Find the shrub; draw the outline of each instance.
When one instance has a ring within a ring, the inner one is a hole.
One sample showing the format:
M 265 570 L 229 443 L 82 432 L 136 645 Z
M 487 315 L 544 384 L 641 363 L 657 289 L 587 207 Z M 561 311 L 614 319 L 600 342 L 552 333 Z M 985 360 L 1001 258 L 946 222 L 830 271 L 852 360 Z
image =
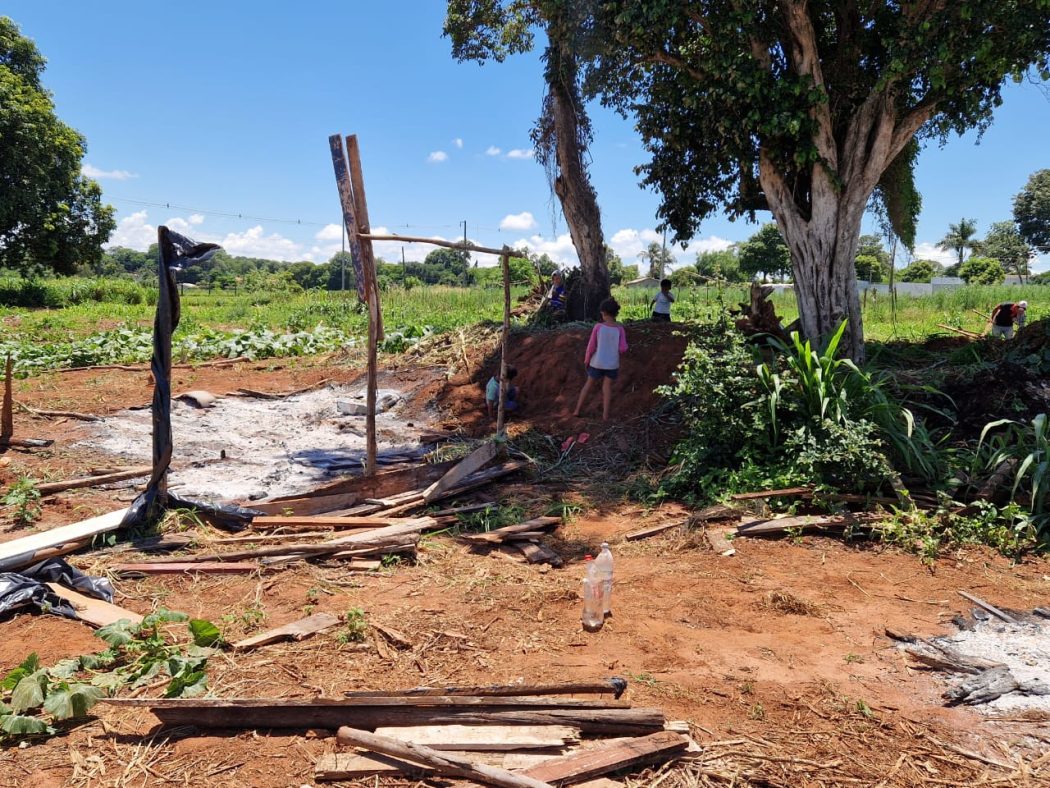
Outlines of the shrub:
M 991 258 L 974 256 L 963 263 L 959 270 L 959 274 L 968 284 L 987 285 L 1001 285 L 1005 278 L 1005 272 L 999 261 Z

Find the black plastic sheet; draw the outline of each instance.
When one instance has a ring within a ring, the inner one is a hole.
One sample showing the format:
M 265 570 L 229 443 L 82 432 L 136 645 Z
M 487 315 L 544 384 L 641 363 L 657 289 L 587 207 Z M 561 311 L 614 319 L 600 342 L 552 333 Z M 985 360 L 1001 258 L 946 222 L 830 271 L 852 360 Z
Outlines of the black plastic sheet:
M 243 529 L 259 512 L 232 505 L 212 504 L 168 495 L 166 487 L 166 475 L 170 467 L 173 448 L 171 421 L 171 395 L 172 335 L 180 321 L 181 307 L 175 274 L 181 268 L 206 261 L 222 247 L 211 243 L 198 243 L 163 226 L 158 230 L 159 252 L 158 266 L 159 294 L 154 324 L 154 345 L 151 369 L 154 381 L 154 392 L 151 406 L 153 439 L 153 471 L 146 488 L 131 505 L 121 524 L 121 529 L 144 525 L 154 521 L 168 508 L 186 508 L 195 510 L 218 526 L 231 530 Z
M 84 574 L 61 559 L 48 559 L 16 573 L 12 572 L 0 573 L 0 615 L 26 608 L 60 615 L 70 618 L 77 618 L 76 612 L 71 604 L 53 592 L 45 583 L 52 582 L 71 588 L 85 595 L 112 603 L 114 589 L 107 578 L 94 577 Z

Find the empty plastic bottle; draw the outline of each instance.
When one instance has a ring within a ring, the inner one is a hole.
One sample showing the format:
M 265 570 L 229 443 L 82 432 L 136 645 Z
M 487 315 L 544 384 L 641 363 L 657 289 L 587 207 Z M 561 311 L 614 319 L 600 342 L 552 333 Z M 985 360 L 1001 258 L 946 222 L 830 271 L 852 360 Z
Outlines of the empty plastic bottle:
M 611 617 L 611 597 L 613 582 L 613 558 L 608 542 L 602 542 L 601 551 L 593 563 L 596 575 L 600 584 L 601 592 L 601 606 L 603 617 Z
M 604 623 L 604 618 L 602 608 L 602 585 L 596 573 L 596 565 L 591 555 L 587 555 L 585 559 L 586 572 L 583 582 L 583 609 L 582 620 L 583 628 L 589 632 L 595 632 L 601 629 Z

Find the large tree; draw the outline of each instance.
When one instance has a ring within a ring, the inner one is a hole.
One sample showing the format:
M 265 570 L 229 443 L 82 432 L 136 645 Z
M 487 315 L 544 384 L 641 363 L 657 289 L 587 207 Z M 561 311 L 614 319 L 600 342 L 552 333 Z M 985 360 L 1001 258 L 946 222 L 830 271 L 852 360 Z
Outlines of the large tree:
M 773 213 L 790 249 L 802 328 L 810 338 L 828 337 L 844 319 L 850 324 L 842 348 L 856 359 L 863 358 L 863 328 L 853 266 L 862 217 L 873 192 L 882 198 L 897 235 L 905 238 L 916 208 L 913 171 L 919 140 L 988 125 L 1005 77 L 1021 77 L 1033 64 L 1046 76 L 1050 46 L 1050 2 L 1041 0 L 922 0 L 877 3 L 858 0 L 646 0 L 602 0 L 598 17 L 606 50 L 589 77 L 607 102 L 635 116 L 651 158 L 641 169 L 645 183 L 662 193 L 661 215 L 681 239 L 694 236 L 701 220 L 722 208 L 732 217 L 768 208 Z
M 1015 274 L 1023 281 L 1028 277 L 1030 260 L 1033 255 L 1033 249 L 1021 236 L 1014 222 L 1004 221 L 992 224 L 985 238 L 975 246 L 982 256 L 998 260 L 1001 264 L 1005 272 Z
M 82 136 L 57 118 L 50 93 L 40 83 L 45 62 L 32 41 L 24 37 L 11 19 L 0 16 L 0 266 L 26 271 L 47 267 L 61 273 L 73 273 L 79 266 L 96 267 L 102 263 L 102 246 L 114 228 L 111 206 L 102 205 L 99 185 L 79 174 L 86 145 Z
M 569 294 L 566 312 L 573 318 L 597 318 L 601 301 L 609 295 L 610 287 L 598 202 L 588 174 L 587 154 L 593 132 L 582 98 L 580 53 L 589 30 L 587 4 L 576 0 L 449 0 L 443 33 L 451 39 L 453 56 L 459 61 L 503 61 L 508 55 L 532 50 L 536 32 L 541 30 L 548 40 L 543 55 L 546 88 L 541 113 L 531 133 L 537 159 L 545 168 L 553 191 L 558 198 L 581 266 L 582 278 Z
M 761 275 L 783 278 L 791 272 L 791 258 L 790 251 L 784 240 L 780 231 L 775 223 L 770 222 L 765 224 L 746 241 L 739 245 L 738 258 L 740 270 L 751 279 Z
M 977 242 L 977 226 L 975 220 L 963 218 L 957 223 L 950 223 L 948 230 L 945 235 L 938 243 L 938 248 L 947 251 L 953 251 L 957 256 L 957 266 L 961 266 L 965 258 L 966 251 L 974 249 Z
M 1016 195 L 1013 205 L 1014 218 L 1023 239 L 1042 253 L 1050 253 L 1050 169 L 1044 169 L 1033 173 L 1022 191 Z

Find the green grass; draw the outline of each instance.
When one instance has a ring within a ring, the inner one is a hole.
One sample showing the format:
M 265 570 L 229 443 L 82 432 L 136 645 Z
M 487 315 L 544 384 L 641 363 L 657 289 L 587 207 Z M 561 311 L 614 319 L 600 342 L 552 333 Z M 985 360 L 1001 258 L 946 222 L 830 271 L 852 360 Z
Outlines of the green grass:
M 46 281 L 47 302 L 71 304 L 60 308 L 0 307 L 0 353 L 13 352 L 20 374 L 58 367 L 147 360 L 157 291 L 117 280 L 71 279 Z M 353 293 L 315 291 L 296 293 L 207 291 L 187 290 L 182 299 L 182 321 L 175 335 L 176 353 L 193 360 L 246 351 L 259 357 L 321 353 L 362 339 L 366 332 L 366 315 Z M 983 331 L 984 321 L 971 309 L 987 312 L 1000 301 L 1027 299 L 1030 322 L 1050 314 L 1050 286 L 967 287 L 926 297 L 900 297 L 895 314 L 886 295 L 862 305 L 867 339 L 878 341 L 898 340 L 919 341 L 943 331 L 937 323 Z M 428 332 L 440 333 L 484 321 L 500 321 L 502 314 L 502 288 L 463 288 L 436 286 L 386 290 L 381 296 L 387 334 L 416 338 Z M 676 289 L 675 319 L 705 321 L 715 318 L 722 307 L 735 307 L 748 297 L 745 285 L 722 289 L 704 286 Z M 614 294 L 622 304 L 621 320 L 647 319 L 653 291 L 616 287 Z M 772 300 L 786 325 L 798 315 L 792 294 L 777 293 Z M 17 283 L 0 282 L 0 291 L 20 294 Z M 405 342 L 394 341 L 387 350 L 403 349 Z M 514 301 L 524 290 L 515 287 Z

